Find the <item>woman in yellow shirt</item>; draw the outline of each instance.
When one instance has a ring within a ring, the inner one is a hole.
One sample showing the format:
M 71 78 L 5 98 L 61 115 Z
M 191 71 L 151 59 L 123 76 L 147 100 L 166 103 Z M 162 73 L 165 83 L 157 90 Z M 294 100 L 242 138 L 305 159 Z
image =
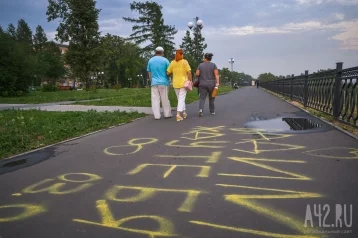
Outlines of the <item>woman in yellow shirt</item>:
M 186 110 L 185 101 L 187 92 L 184 86 L 186 80 L 192 80 L 191 68 L 187 60 L 186 61 L 183 57 L 184 53 L 182 49 L 177 49 L 176 52 L 175 58 L 170 64 L 167 70 L 167 72 L 168 76 L 173 75 L 173 86 L 175 90 L 177 97 L 178 102 L 177 109 L 177 115 L 176 117 L 177 121 L 182 121 L 184 117 L 185 118 L 187 117 Z

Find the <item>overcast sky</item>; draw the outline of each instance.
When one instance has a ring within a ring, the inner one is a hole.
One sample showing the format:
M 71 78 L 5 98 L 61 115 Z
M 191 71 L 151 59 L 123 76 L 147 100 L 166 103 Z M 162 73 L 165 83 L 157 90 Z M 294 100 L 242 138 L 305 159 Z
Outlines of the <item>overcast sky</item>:
M 164 20 L 166 24 L 174 25 L 178 30 L 176 37 L 176 43 L 178 47 L 187 28 L 187 23 L 197 16 L 205 22 L 202 32 L 209 46 L 206 51 L 214 54 L 213 60 L 219 68 L 226 67 L 230 68 L 228 61 L 232 56 L 235 60 L 234 70 L 247 73 L 256 78 L 260 73 L 269 72 L 277 75 L 300 74 L 305 70 L 316 71 L 320 69 L 334 68 L 337 61 L 344 62 L 343 68 L 358 66 L 358 0 L 216 0 L 157 0 L 163 7 Z M 38 23 L 44 28 L 50 39 L 55 36 L 57 23 L 53 22 L 48 23 L 46 18 L 47 0 L 0 0 L 0 25 L 5 29 L 10 22 L 17 26 L 17 21 L 22 17 L 34 31 Z M 128 36 L 131 32 L 131 24 L 123 21 L 122 17 L 137 15 L 129 9 L 130 0 L 98 0 L 97 7 L 101 9 L 99 20 L 100 30 L 104 36 L 107 33 L 116 34 L 120 36 Z

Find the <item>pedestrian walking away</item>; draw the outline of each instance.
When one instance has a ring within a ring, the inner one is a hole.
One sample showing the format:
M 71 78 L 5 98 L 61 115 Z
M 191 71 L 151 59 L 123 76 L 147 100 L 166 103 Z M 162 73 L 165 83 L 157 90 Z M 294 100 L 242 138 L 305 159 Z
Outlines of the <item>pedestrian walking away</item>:
M 259 80 L 257 80 L 256 83 L 257 88 L 259 88 L 259 84 L 260 84 Z
M 186 81 L 188 80 L 192 81 L 191 69 L 189 64 L 187 60 L 184 59 L 184 53 L 182 49 L 177 49 L 176 52 L 175 58 L 170 64 L 167 70 L 167 74 L 172 76 L 173 86 L 175 90 L 178 102 L 176 119 L 177 121 L 181 121 L 187 117 L 185 101 L 186 97 L 187 90 L 184 86 Z
M 199 65 L 196 71 L 196 76 L 199 77 L 199 91 L 200 95 L 199 108 L 199 116 L 203 116 L 204 107 L 207 96 L 209 97 L 209 110 L 211 114 L 215 114 L 215 96 L 213 96 L 213 91 L 218 89 L 219 85 L 219 76 L 218 69 L 216 65 L 216 64 L 211 62 L 213 55 L 212 53 L 206 53 L 204 56 L 204 62 Z
M 157 47 L 155 50 L 155 56 L 150 59 L 147 66 L 148 76 L 151 82 L 151 102 L 153 114 L 155 119 L 159 120 L 161 118 L 160 105 L 161 100 L 165 118 L 172 118 L 171 107 L 170 102 L 168 97 L 169 83 L 169 79 L 166 72 L 170 64 L 169 60 L 164 57 L 164 49 L 161 47 Z

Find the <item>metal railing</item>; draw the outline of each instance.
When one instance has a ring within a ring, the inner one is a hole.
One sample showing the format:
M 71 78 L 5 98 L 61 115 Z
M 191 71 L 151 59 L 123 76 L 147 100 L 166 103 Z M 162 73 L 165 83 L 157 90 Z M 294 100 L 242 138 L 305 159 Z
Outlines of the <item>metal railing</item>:
M 305 74 L 298 76 L 293 75 L 290 77 L 267 82 L 259 83 L 262 87 L 268 90 L 287 97 L 304 105 L 304 107 L 309 107 L 328 114 L 334 116 L 336 119 L 354 126 L 357 127 L 358 113 L 358 67 L 343 69 L 343 63 L 337 63 L 336 69 L 317 73 L 308 74 L 306 69 Z

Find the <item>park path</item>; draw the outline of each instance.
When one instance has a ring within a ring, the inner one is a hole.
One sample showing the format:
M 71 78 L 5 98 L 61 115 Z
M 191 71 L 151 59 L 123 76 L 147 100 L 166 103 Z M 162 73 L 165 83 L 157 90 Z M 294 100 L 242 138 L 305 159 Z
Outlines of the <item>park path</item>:
M 260 89 L 246 87 L 218 97 L 216 101 L 216 115 L 210 115 L 206 109 L 202 118 L 197 117 L 198 103 L 187 105 L 189 117 L 180 123 L 172 119 L 154 120 L 152 116 L 131 123 L 36 152 L 0 162 L 0 238 L 38 237 L 95 238 L 119 237 L 123 238 L 184 237 L 189 238 L 250 237 L 358 237 L 358 225 L 356 218 L 358 203 L 358 145 L 357 140 L 319 121 L 313 122 L 324 125 L 317 129 L 303 131 L 285 130 L 286 126 L 281 117 L 311 117 L 304 112 Z M 305 219 L 310 226 L 310 214 L 314 227 L 304 227 Z M 341 223 L 334 216 L 342 210 Z M 353 210 L 353 220 L 350 219 L 350 204 Z M 331 225 L 339 227 L 323 227 L 322 223 Z M 336 232 L 323 234 L 317 231 L 332 231 Z M 317 213 L 322 213 L 320 225 Z
M 103 112 L 107 111 L 111 112 L 116 111 L 132 112 L 134 111 L 140 113 L 144 113 L 149 115 L 153 114 L 151 107 L 141 107 L 119 106 L 105 106 L 83 105 L 70 105 L 76 102 L 74 101 L 64 101 L 60 102 L 47 103 L 35 104 L 0 104 L 0 110 L 15 109 L 28 110 L 37 109 L 35 110 L 48 111 L 82 111 L 95 110 L 99 112 Z M 103 100 L 101 99 L 95 99 L 93 100 L 85 100 L 80 102 L 94 101 L 97 100 Z M 164 111 L 161 109 L 162 113 Z

